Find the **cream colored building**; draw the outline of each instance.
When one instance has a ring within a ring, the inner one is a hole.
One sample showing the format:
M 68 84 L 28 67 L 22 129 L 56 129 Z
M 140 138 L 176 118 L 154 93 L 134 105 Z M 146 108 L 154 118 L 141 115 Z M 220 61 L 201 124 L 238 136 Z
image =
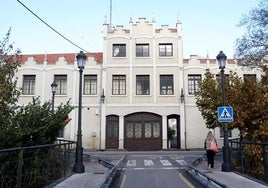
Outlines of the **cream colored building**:
M 208 130 L 202 117 L 195 103 L 195 92 L 199 90 L 198 81 L 204 78 L 204 73 L 208 69 L 216 75 L 220 72 L 215 59 L 203 58 L 192 56 L 188 59 L 183 58 L 182 23 L 178 20 L 174 28 L 164 25 L 157 29 L 155 21 L 150 22 L 141 17 L 136 23 L 130 22 L 128 30 L 121 26 L 113 27 L 106 23 L 103 24 L 103 53 L 86 53 L 87 58 L 83 76 L 82 117 L 83 148 L 88 149 L 95 149 L 99 150 L 110 149 L 143 150 L 157 150 L 171 148 L 185 149 L 198 148 L 203 148 L 204 139 Z M 79 73 L 76 63 L 75 53 L 71 54 L 46 54 L 24 55 L 22 65 L 17 73 L 18 85 L 23 91 L 19 101 L 21 105 L 26 104 L 31 101 L 33 96 L 39 96 L 42 102 L 51 100 L 52 94 L 50 84 L 55 80 L 58 85 L 55 97 L 55 107 L 61 103 L 65 103 L 70 99 L 73 106 L 78 106 L 78 95 Z M 254 75 L 259 80 L 261 71 L 257 69 L 251 70 L 238 66 L 236 60 L 228 59 L 225 73 L 227 74 L 231 71 L 237 72 L 241 77 L 245 75 Z M 69 115 L 72 119 L 65 128 L 63 136 L 67 139 L 75 140 L 77 132 L 77 108 Z M 215 128 L 214 133 L 221 146 L 223 138 L 220 134 L 220 128 Z M 231 137 L 238 137 L 238 131 L 232 131 Z M 175 130 L 170 140 L 168 136 L 169 130 Z

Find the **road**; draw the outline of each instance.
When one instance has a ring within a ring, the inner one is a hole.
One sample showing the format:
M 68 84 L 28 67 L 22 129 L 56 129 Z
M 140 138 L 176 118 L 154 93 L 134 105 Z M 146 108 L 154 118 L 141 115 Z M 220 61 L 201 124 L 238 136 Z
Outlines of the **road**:
M 200 152 L 199 153 L 183 152 L 166 152 L 125 152 L 124 155 L 125 157 L 123 163 L 119 166 L 121 166 L 121 170 L 120 179 L 112 187 L 129 188 L 168 188 L 174 188 L 178 187 L 182 188 L 203 187 L 188 175 L 186 171 L 188 164 L 190 164 L 199 157 L 202 156 Z M 116 157 L 110 154 L 108 155 L 102 155 L 102 156 L 109 160 L 109 158 L 115 161 Z

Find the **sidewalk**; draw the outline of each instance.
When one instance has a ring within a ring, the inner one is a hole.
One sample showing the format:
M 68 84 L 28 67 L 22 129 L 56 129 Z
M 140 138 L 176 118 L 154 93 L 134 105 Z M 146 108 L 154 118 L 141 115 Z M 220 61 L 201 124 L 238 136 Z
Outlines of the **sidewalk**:
M 214 168 L 212 169 L 208 169 L 207 162 L 206 160 L 203 160 L 200 164 L 196 166 L 196 169 L 203 173 L 207 176 L 231 188 L 267 188 L 267 185 L 266 185 L 245 177 L 234 172 L 222 172 L 221 168 L 222 164 L 222 160 L 221 156 L 217 156 L 216 158 L 215 156 Z M 206 181 L 204 177 L 202 178 Z
M 83 163 L 85 167 L 85 173 L 78 174 L 74 174 L 69 177 L 55 186 L 53 187 L 56 188 L 97 188 L 102 182 L 105 178 L 106 175 L 109 170 L 109 169 L 100 164 L 96 161 L 97 162 L 87 160 L 86 162 L 84 159 Z

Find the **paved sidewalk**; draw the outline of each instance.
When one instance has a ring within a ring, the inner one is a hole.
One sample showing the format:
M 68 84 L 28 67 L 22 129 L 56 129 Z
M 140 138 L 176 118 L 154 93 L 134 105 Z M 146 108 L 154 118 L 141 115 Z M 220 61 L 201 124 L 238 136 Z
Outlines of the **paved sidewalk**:
M 222 164 L 222 160 L 219 155 L 218 157 L 215 158 L 215 162 L 214 167 L 213 169 L 208 169 L 207 162 L 206 160 L 203 160 L 200 164 L 196 166 L 196 170 L 197 169 L 206 175 L 223 184 L 231 188 L 267 188 L 268 186 L 253 180 L 245 177 L 234 172 L 222 172 L 221 168 Z
M 85 173 L 78 174 L 74 174 L 69 177 L 55 186 L 53 187 L 56 188 L 96 188 L 102 183 L 105 178 L 106 174 L 110 170 L 97 162 L 92 162 L 88 160 L 86 162 L 84 159 L 83 163 L 85 166 Z

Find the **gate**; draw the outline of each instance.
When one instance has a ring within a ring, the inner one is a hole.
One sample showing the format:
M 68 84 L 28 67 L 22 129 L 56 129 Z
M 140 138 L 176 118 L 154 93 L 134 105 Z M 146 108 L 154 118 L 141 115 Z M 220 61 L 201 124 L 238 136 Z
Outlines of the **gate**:
M 162 117 L 156 114 L 150 113 L 145 113 L 136 113 L 125 116 L 124 125 L 124 148 L 128 150 L 134 151 L 138 151 L 161 150 L 162 148 Z

